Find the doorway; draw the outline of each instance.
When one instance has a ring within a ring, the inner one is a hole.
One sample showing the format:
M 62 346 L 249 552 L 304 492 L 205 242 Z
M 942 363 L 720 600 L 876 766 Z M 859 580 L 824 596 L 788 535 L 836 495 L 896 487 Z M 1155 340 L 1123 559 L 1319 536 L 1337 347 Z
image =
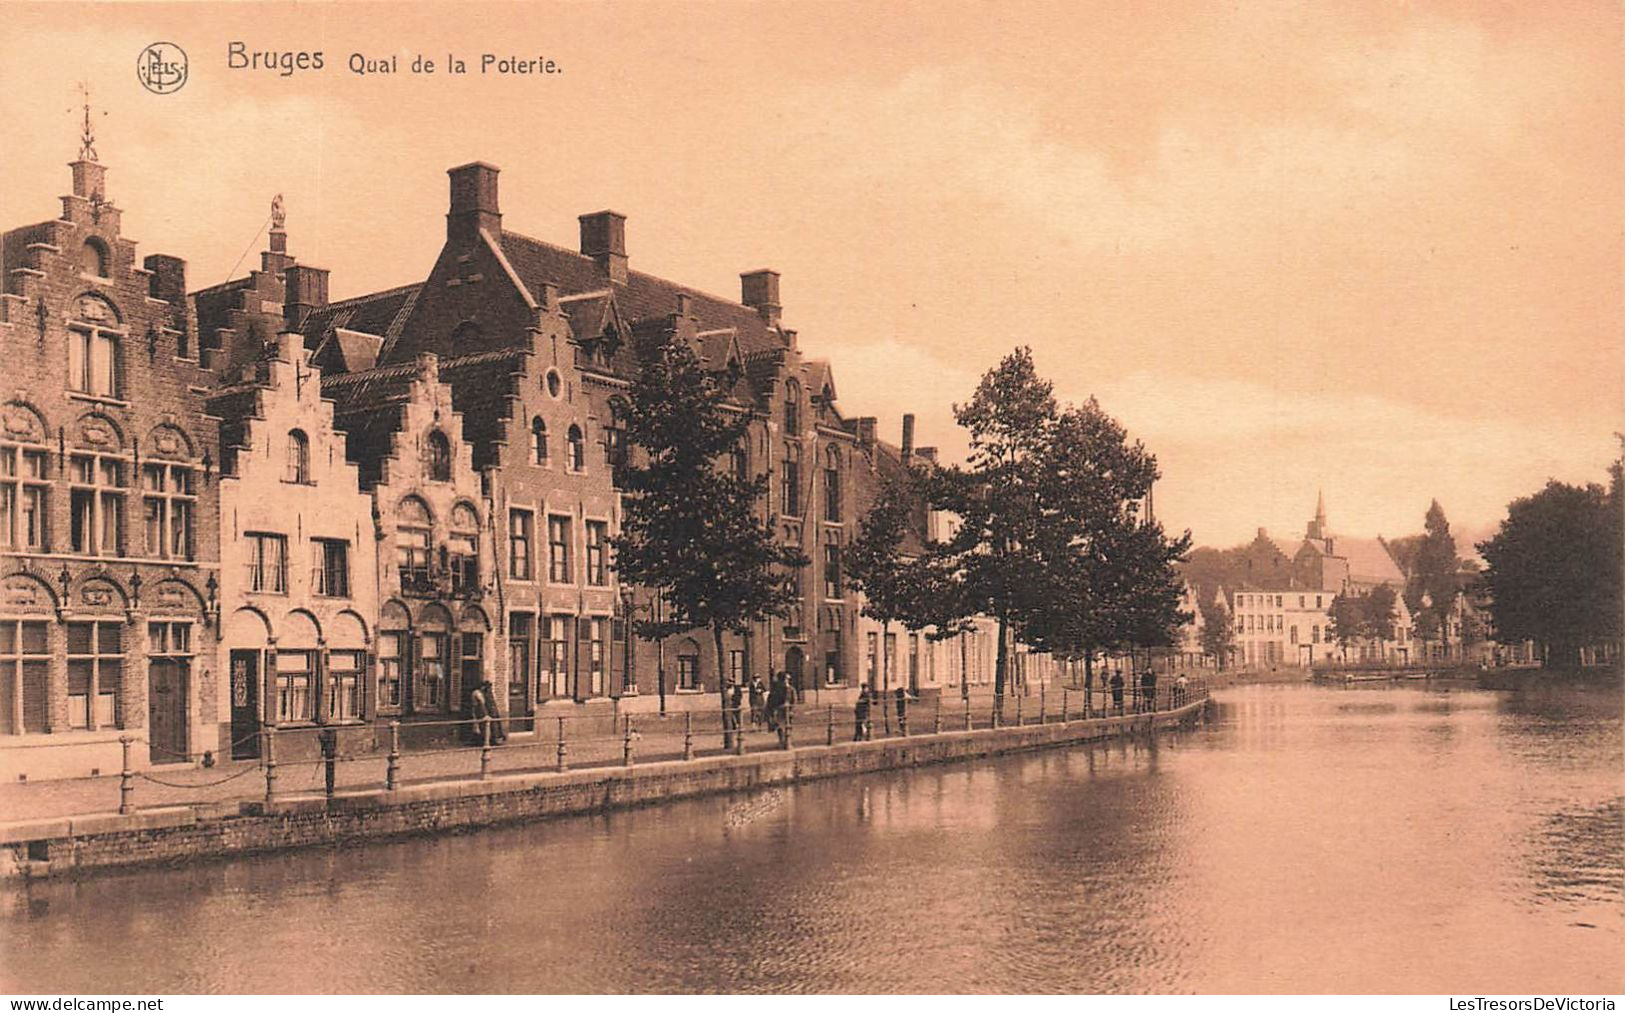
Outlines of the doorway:
M 231 730 L 232 739 L 231 754 L 232 759 L 247 759 L 258 758 L 260 754 L 259 732 L 260 728 L 260 652 L 256 650 L 232 650 L 230 654 Z
M 149 660 L 148 731 L 150 762 L 154 764 L 189 762 L 186 715 L 188 664 L 183 659 L 154 657 Z

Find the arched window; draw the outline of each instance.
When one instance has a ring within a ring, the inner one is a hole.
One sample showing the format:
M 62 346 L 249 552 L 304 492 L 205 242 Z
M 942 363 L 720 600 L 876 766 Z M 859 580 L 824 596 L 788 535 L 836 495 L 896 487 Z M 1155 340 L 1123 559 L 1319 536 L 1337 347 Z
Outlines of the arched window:
M 795 516 L 801 515 L 800 485 L 801 481 L 801 447 L 798 441 L 786 441 L 784 462 L 781 472 L 781 514 Z
M 431 563 L 430 552 L 432 521 L 427 506 L 414 496 L 403 499 L 398 509 L 396 535 L 397 563 L 402 590 L 409 592 L 429 588 Z
M 450 571 L 454 596 L 470 594 L 480 589 L 479 544 L 479 518 L 474 509 L 466 503 L 459 503 L 453 509 L 451 516 L 451 529 L 448 550 L 448 567 Z
M 451 481 L 451 452 L 448 438 L 442 432 L 435 430 L 430 433 L 427 440 L 427 460 L 429 479 L 435 481 Z
M 786 436 L 794 436 L 800 433 L 800 408 L 801 390 L 798 383 L 793 380 L 788 380 L 785 387 L 784 414 L 784 429 Z
M 568 454 L 568 466 L 571 471 L 579 473 L 585 471 L 585 440 L 581 429 L 578 425 L 572 424 L 567 432 Z
M 290 483 L 310 484 L 309 451 L 308 437 L 300 430 L 296 429 L 289 432 L 288 439 L 285 480 Z
M 686 639 L 679 645 L 677 654 L 678 670 L 678 689 L 683 690 L 701 690 L 700 671 L 700 661 L 698 645 L 693 639 Z
M 545 422 L 538 416 L 533 418 L 531 425 L 531 454 L 533 463 L 539 465 L 547 465 L 549 460 L 548 436 Z
M 842 512 L 841 479 L 840 467 L 841 461 L 839 449 L 833 445 L 826 448 L 825 473 L 825 521 L 840 521 Z
M 744 446 L 735 446 L 729 453 L 729 468 L 732 475 L 741 482 L 749 481 L 748 464 L 748 457 Z
M 106 278 L 110 276 L 110 258 L 107 248 L 99 239 L 91 238 L 85 242 L 81 256 L 81 268 L 83 273 L 98 278 Z

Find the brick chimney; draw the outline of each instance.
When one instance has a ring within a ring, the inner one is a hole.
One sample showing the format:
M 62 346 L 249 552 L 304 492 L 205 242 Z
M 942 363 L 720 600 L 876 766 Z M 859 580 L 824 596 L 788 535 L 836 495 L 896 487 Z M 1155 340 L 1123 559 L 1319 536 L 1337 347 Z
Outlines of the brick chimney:
M 914 452 L 914 457 L 932 466 L 936 465 L 938 458 L 938 448 L 931 446 L 924 446 L 917 448 Z
M 761 269 L 741 274 L 741 303 L 756 310 L 759 316 L 770 326 L 778 326 L 782 311 L 779 290 L 780 274 L 772 269 Z
M 185 260 L 173 256 L 155 254 L 144 257 L 143 267 L 152 274 L 149 279 L 149 296 L 167 301 L 176 306 L 186 306 Z
M 72 171 L 72 196 L 94 201 L 106 201 L 105 180 L 106 168 L 95 161 L 81 159 L 69 164 Z
M 915 416 L 910 413 L 904 413 L 902 420 L 901 451 L 902 460 L 906 463 L 911 458 L 913 451 Z
M 865 447 L 874 447 L 877 437 L 877 419 L 873 417 L 861 417 L 856 420 L 859 443 Z
M 585 256 L 592 258 L 613 284 L 627 283 L 628 265 L 625 236 L 626 215 L 610 210 L 598 212 L 578 216 L 580 231 L 580 252 Z
M 501 217 L 498 200 L 498 168 L 485 162 L 474 162 L 448 170 L 450 181 L 450 209 L 447 216 L 447 240 L 472 244 L 477 238 L 483 229 L 495 239 L 501 234 Z
M 329 269 L 296 264 L 290 264 L 286 269 L 284 277 L 286 290 L 284 305 L 285 320 L 290 328 L 300 329 L 313 311 L 327 307 L 329 299 Z

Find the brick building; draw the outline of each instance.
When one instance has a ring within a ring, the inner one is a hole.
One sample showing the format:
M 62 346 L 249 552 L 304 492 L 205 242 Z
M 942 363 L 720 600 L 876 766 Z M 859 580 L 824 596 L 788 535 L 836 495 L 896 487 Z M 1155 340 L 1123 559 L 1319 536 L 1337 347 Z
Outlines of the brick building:
M 214 383 L 210 356 L 198 347 L 185 292 L 185 261 L 157 254 L 138 259 L 136 242 L 125 236 L 88 132 L 59 216 L 0 235 L 0 352 L 6 364 L 0 426 L 0 777 L 80 776 L 119 770 L 122 734 L 147 740 L 131 757 L 138 766 L 188 761 L 220 749 L 227 731 L 221 723 L 215 650 L 218 619 L 218 440 L 215 424 L 205 413 L 205 394 Z

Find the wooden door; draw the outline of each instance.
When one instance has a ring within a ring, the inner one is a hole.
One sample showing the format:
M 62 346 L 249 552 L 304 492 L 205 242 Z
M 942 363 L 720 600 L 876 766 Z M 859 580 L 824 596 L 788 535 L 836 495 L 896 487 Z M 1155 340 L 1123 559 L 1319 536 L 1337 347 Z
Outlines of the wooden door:
M 261 653 L 257 650 L 232 650 L 230 657 L 230 671 L 232 702 L 231 711 L 232 759 L 257 758 L 260 754 L 259 732 L 261 725 L 260 698 L 260 667 Z
M 148 732 L 150 762 L 155 764 L 185 762 L 188 758 L 186 715 L 187 687 L 187 663 L 181 658 L 154 658 L 149 661 Z

